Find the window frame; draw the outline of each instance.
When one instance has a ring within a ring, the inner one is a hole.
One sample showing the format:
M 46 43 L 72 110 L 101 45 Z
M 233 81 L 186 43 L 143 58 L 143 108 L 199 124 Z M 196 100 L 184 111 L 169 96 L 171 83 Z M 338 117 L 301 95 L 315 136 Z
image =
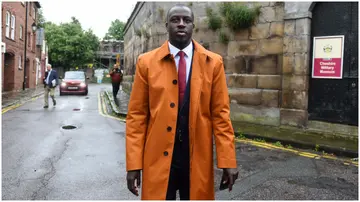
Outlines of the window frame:
M 33 16 L 32 16 L 35 21 L 36 19 L 36 10 L 33 4 L 32 8 L 32 12 Z
M 18 60 L 19 64 L 18 69 L 20 69 L 21 71 L 22 67 L 22 57 L 20 54 Z
M 11 24 L 10 28 L 11 32 L 10 37 L 12 40 L 15 40 L 15 33 L 16 19 L 15 15 L 11 15 L 11 21 L 10 26 Z
M 6 38 L 10 38 L 10 31 L 11 17 L 11 13 L 8 11 L 6 11 L 6 18 L 5 27 L 6 25 L 5 34 Z
M 19 39 L 23 40 L 23 27 L 21 24 L 19 27 Z

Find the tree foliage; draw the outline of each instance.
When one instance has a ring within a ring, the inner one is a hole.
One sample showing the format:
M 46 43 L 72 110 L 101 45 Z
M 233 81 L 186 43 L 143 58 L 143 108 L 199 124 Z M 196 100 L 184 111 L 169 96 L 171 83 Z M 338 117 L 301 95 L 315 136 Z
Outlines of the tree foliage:
M 110 39 L 123 40 L 124 38 L 124 33 L 125 23 L 120 21 L 121 20 L 116 19 L 116 20 L 111 22 L 111 26 L 109 27 L 108 31 L 105 36 L 104 39 Z
M 54 65 L 63 67 L 67 70 L 77 67 L 81 68 L 92 62 L 95 56 L 95 51 L 97 51 L 99 44 L 99 40 L 92 30 L 90 29 L 86 31 L 82 29 L 80 22 L 74 17 L 72 17 L 72 21 L 68 23 L 61 23 L 59 26 L 51 22 L 45 22 L 45 30 L 46 38 L 49 49 L 49 62 Z
M 46 20 L 43 14 L 43 12 L 41 8 L 39 10 L 38 8 L 37 21 L 36 23 L 38 28 L 44 28 Z

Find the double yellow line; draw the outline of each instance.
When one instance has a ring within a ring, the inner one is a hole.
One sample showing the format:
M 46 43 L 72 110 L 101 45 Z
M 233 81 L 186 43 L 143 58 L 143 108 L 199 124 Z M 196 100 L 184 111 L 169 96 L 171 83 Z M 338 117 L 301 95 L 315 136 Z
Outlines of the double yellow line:
M 98 94 L 98 106 L 99 114 L 105 117 L 110 118 L 123 122 L 125 122 L 125 119 L 122 119 L 118 117 L 114 116 L 108 114 L 105 109 L 106 109 L 104 98 L 102 97 L 100 91 Z
M 293 149 L 285 148 L 276 146 L 268 143 L 264 143 L 246 139 L 236 139 L 237 142 L 245 143 L 246 144 L 250 144 L 259 147 L 267 149 L 274 149 L 286 151 L 291 152 L 304 157 L 318 159 L 323 158 L 327 159 L 338 160 L 342 161 L 345 165 L 349 165 L 351 164 L 357 166 L 358 166 L 358 163 L 359 162 L 350 160 L 342 159 L 333 156 L 327 155 L 321 155 L 313 153 L 307 152 L 298 151 Z
M 22 103 L 18 103 L 4 108 L 2 110 L 2 114 L 3 114 L 9 111 L 17 108 L 21 106 L 30 101 L 33 101 L 37 99 L 43 95 L 39 95 L 37 96 L 36 96 Z

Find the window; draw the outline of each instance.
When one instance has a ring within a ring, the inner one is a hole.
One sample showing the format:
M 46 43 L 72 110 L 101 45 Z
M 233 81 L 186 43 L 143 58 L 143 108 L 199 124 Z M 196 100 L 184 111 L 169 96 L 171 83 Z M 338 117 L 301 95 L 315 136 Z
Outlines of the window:
M 33 7 L 32 6 L 33 19 L 36 20 L 36 9 Z
M 10 12 L 7 11 L 6 14 L 6 29 L 5 33 L 7 38 L 9 38 L 10 34 Z
M 11 39 L 13 39 L 14 41 L 15 37 L 15 23 L 16 19 L 14 15 L 12 15 L 11 18 Z
M 23 39 L 23 27 L 24 26 L 20 25 L 19 34 L 19 38 L 22 39 Z
M 22 69 L 22 65 L 21 67 L 22 63 L 22 58 L 20 54 L 19 56 L 19 60 L 18 61 L 19 63 L 18 68 L 21 69 Z

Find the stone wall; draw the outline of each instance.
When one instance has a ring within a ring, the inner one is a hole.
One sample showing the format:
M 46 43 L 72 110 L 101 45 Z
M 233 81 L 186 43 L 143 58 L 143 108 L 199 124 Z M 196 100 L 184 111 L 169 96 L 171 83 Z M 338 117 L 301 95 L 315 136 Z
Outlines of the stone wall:
M 250 7 L 256 4 L 261 6 L 261 13 L 252 27 L 234 33 L 228 28 L 222 28 L 229 36 L 229 42 L 225 44 L 219 41 L 219 31 L 213 31 L 208 28 L 206 12 L 206 7 L 211 7 L 214 11 L 218 10 L 218 2 L 182 2 L 193 9 L 195 16 L 195 29 L 192 37 L 206 48 L 223 56 L 231 105 L 231 118 L 234 123 L 238 122 L 279 127 L 285 127 L 306 128 L 308 123 L 307 113 L 309 80 L 309 61 L 311 57 L 310 48 L 310 30 L 312 2 L 263 2 L 245 3 Z M 125 28 L 125 71 L 127 75 L 124 80 L 123 88 L 130 93 L 132 84 L 136 61 L 139 54 L 161 46 L 167 38 L 167 33 L 165 27 L 165 21 L 167 10 L 176 3 L 156 2 L 138 3 Z

